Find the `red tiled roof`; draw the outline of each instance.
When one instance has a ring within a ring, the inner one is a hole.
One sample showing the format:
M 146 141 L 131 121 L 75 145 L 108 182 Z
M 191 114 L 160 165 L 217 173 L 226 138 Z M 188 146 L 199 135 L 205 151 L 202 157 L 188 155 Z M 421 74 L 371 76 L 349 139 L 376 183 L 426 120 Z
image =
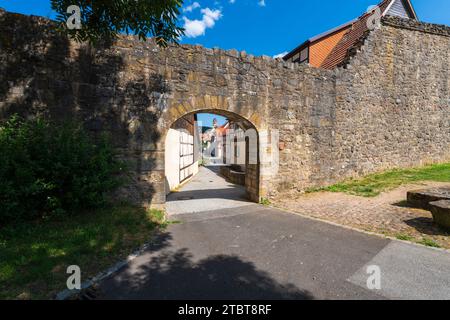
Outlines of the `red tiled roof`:
M 320 68 L 332 69 L 344 63 L 347 58 L 350 49 L 356 45 L 366 36 L 369 31 L 367 24 L 367 19 L 371 16 L 371 12 L 365 13 L 357 19 L 347 33 L 335 47 L 327 57 L 322 64 Z M 377 6 L 381 8 L 381 12 L 384 12 L 390 4 L 391 0 L 384 0 Z
M 332 36 L 332 35 L 340 32 L 347 28 L 350 28 L 351 26 L 357 19 L 348 22 L 342 25 L 318 35 L 311 38 L 301 44 L 284 56 L 283 59 L 286 60 L 290 59 L 293 56 L 298 53 L 302 50 L 309 45 L 310 45 L 315 42 L 320 41 L 324 38 Z
M 227 131 L 229 127 L 229 122 L 228 122 L 223 125 L 219 127 L 218 127 L 215 129 L 218 134 L 224 136 L 227 134 Z

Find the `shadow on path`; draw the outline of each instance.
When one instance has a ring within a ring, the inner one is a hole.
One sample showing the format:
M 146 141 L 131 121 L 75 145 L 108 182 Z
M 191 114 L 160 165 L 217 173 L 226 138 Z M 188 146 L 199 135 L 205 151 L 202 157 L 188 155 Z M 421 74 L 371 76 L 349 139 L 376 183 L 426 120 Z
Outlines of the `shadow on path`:
M 171 215 L 194 213 L 240 207 L 255 204 L 249 200 L 244 186 L 235 185 L 226 181 L 219 173 L 219 167 L 215 166 L 211 166 L 205 167 L 203 166 L 199 168 L 199 173 L 190 181 L 181 187 L 177 192 L 173 192 L 168 195 L 166 205 L 167 212 Z
M 241 188 L 238 186 L 231 186 L 228 188 L 221 189 L 199 190 L 192 190 L 180 191 L 172 194 L 169 201 L 171 202 L 174 201 L 198 200 L 205 199 L 216 199 L 233 200 L 251 203 L 247 199 L 246 194 L 241 192 Z
M 309 292 L 299 289 L 293 284 L 280 284 L 270 277 L 268 273 L 256 269 L 253 263 L 245 261 L 235 255 L 215 255 L 196 262 L 187 248 L 174 251 L 166 250 L 160 251 L 157 256 L 150 258 L 148 262 L 132 270 L 128 267 L 122 271 L 120 276 L 108 280 L 100 290 L 104 293 L 101 299 L 187 299 L 191 300 L 200 299 L 229 299 L 233 300 L 254 299 L 294 299 L 299 300 L 314 299 Z M 155 248 L 150 248 L 149 255 L 153 251 L 161 250 L 161 247 L 166 245 L 168 240 L 171 236 L 167 234 L 162 234 Z

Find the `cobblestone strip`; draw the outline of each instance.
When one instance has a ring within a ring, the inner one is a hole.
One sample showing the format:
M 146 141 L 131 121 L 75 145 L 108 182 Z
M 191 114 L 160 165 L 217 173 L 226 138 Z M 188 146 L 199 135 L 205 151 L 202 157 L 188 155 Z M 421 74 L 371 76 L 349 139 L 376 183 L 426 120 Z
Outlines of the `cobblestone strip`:
M 367 198 L 338 193 L 321 192 L 275 202 L 275 206 L 298 213 L 304 216 L 316 218 L 368 232 L 414 242 L 420 242 L 426 239 L 432 240 L 444 248 L 450 248 L 450 233 L 442 229 L 433 222 L 432 215 L 429 211 L 405 207 L 406 194 L 407 190 L 417 189 L 418 185 L 408 185 L 383 194 L 375 198 Z M 448 186 L 448 184 L 438 183 L 425 183 L 426 187 L 443 186 Z

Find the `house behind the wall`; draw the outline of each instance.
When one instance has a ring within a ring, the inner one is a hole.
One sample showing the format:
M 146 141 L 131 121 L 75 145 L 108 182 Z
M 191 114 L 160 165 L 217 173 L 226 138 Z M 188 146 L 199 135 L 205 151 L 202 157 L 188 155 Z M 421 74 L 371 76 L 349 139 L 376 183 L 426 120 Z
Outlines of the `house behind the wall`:
M 370 30 L 368 20 L 373 13 L 376 7 L 373 7 L 358 18 L 309 39 L 283 57 L 285 61 L 297 63 L 308 63 L 315 67 L 327 69 L 333 69 L 344 64 L 350 50 L 356 46 Z M 384 0 L 378 4 L 382 17 L 386 15 L 418 20 L 416 13 L 410 0 Z

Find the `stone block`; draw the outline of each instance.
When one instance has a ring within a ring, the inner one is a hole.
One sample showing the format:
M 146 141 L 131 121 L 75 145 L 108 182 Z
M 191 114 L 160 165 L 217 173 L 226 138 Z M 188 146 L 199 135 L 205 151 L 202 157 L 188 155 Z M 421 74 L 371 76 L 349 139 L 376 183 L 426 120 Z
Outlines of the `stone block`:
M 450 187 L 446 188 L 436 188 L 426 189 L 411 191 L 407 193 L 407 201 L 408 205 L 415 208 L 419 208 L 427 210 L 430 210 L 430 203 L 433 202 L 443 200 L 450 200 Z
M 246 182 L 246 173 L 244 172 L 233 170 L 233 168 L 227 166 L 224 166 L 220 167 L 220 174 L 224 176 L 228 182 L 235 184 L 245 186 Z
M 450 231 L 450 200 L 442 200 L 440 201 L 436 201 L 429 204 L 433 218 L 434 222 L 436 223 L 443 228 Z

